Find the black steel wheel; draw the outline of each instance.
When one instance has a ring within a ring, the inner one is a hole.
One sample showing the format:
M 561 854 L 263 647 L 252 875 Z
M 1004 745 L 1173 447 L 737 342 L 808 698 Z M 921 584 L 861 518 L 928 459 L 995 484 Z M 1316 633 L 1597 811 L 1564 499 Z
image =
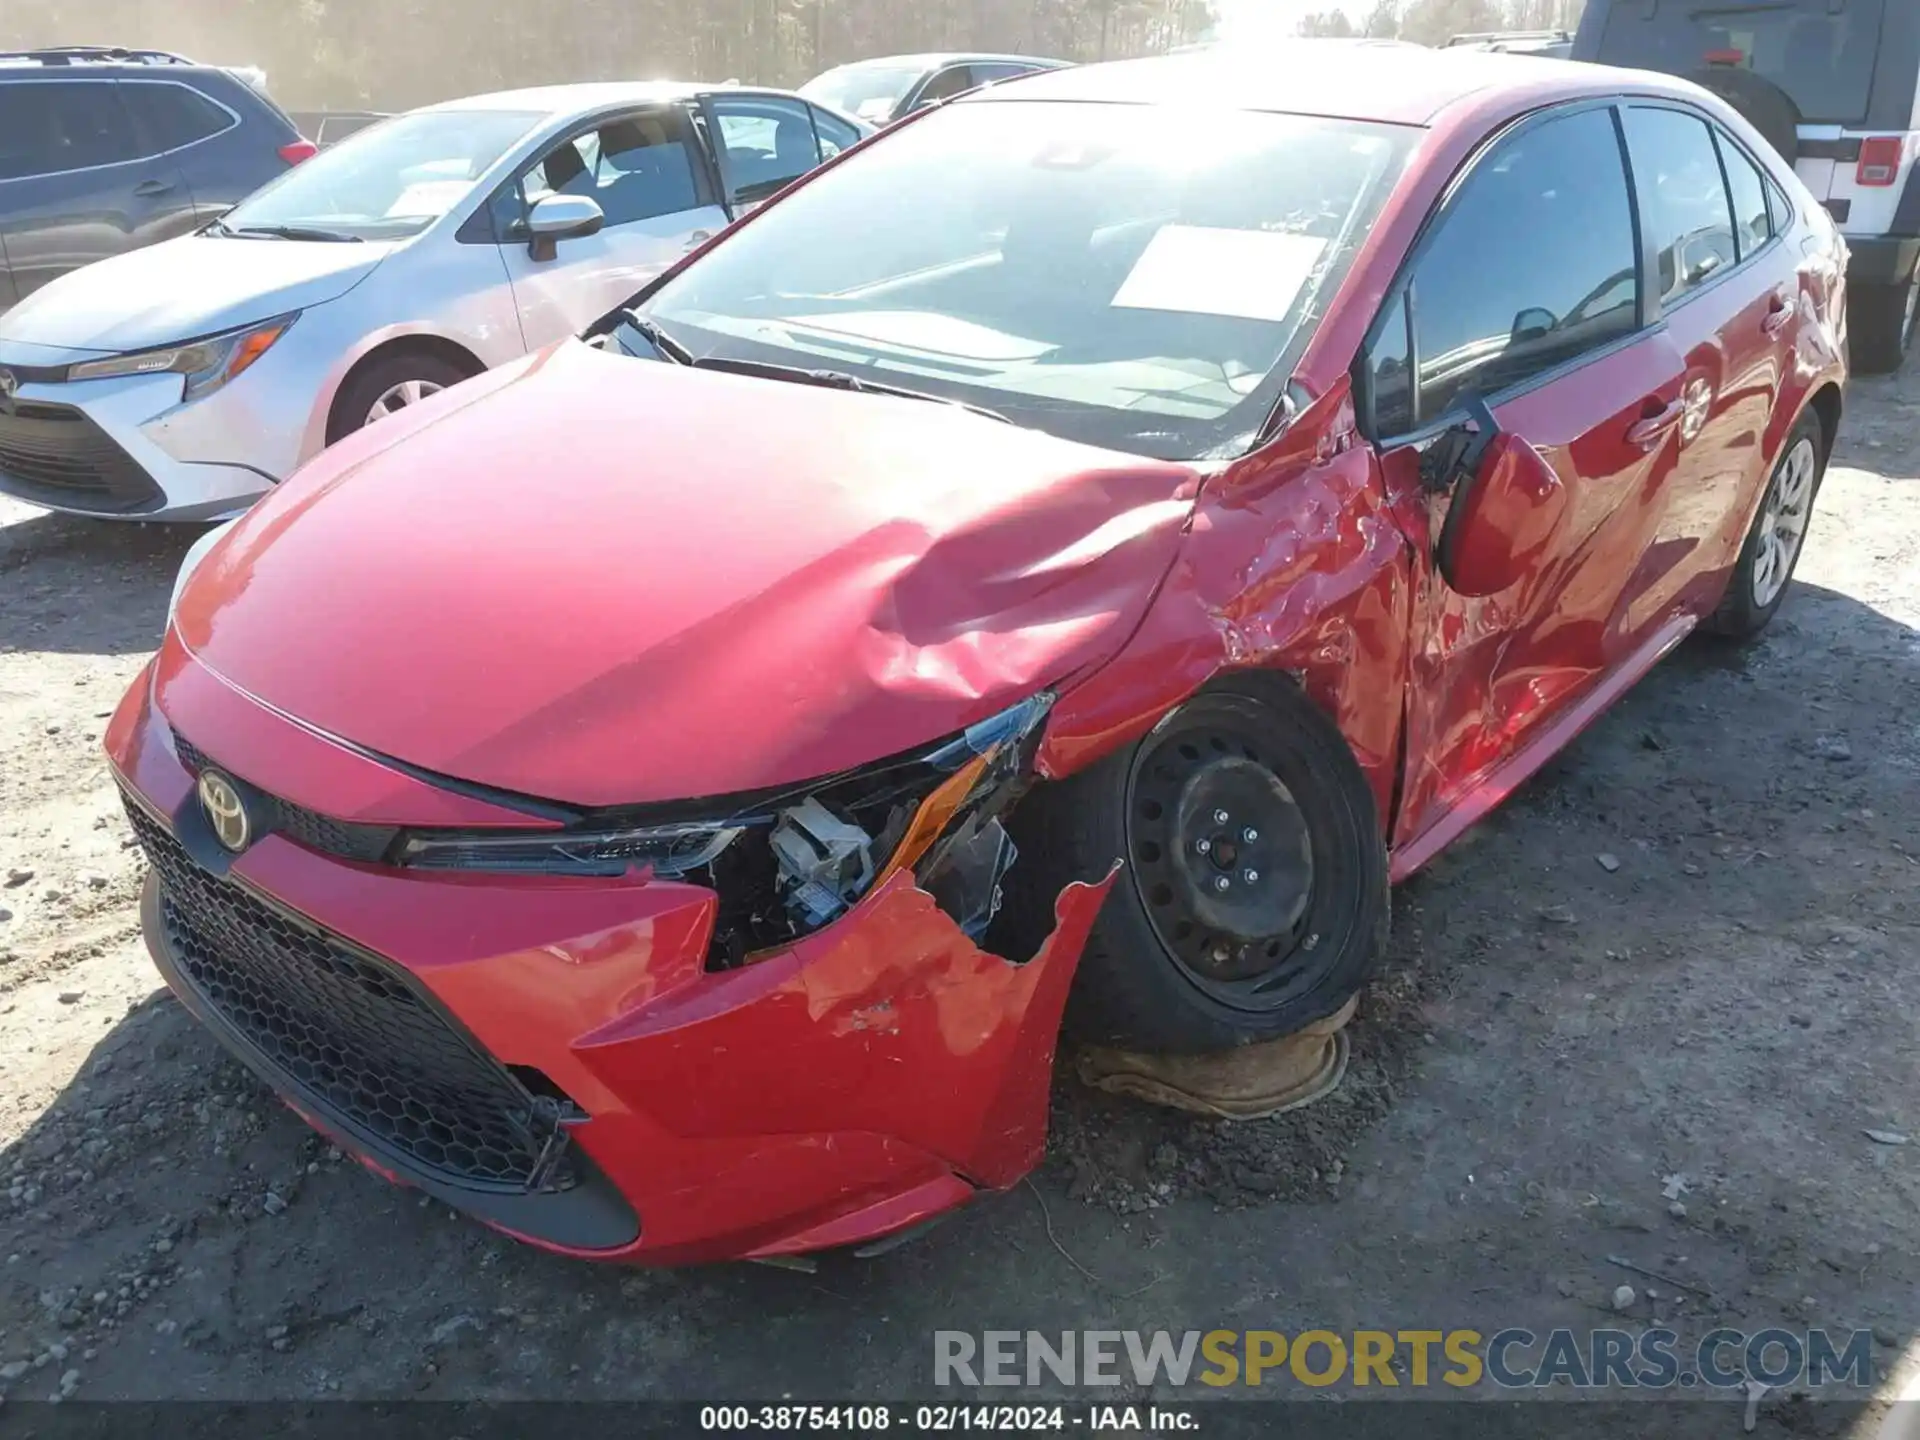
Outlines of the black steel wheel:
M 1082 1040 L 1162 1053 L 1208 1052 L 1290 1034 L 1340 1008 L 1366 979 L 1384 947 L 1387 922 L 1387 862 L 1371 790 L 1338 729 L 1288 680 L 1256 674 L 1198 695 L 1137 744 L 1081 774 L 1031 795 L 1015 817 L 1031 867 L 1010 877 L 1010 890 L 1031 904 L 1069 879 L 1102 876 L 1117 857 L 1127 861 L 1085 951 L 1068 1010 L 1068 1026 Z

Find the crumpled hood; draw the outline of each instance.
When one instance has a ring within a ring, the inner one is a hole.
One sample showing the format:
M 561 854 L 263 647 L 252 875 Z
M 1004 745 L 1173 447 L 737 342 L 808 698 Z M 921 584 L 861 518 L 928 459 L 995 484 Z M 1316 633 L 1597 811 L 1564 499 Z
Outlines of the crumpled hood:
M 940 405 L 698 371 L 620 357 L 572 342 L 465 384 L 329 450 L 240 521 L 185 586 L 175 622 L 184 643 L 231 684 L 309 725 L 421 768 L 533 796 L 591 806 L 720 795 L 818 777 L 939 739 L 1111 657 L 1138 624 L 1179 543 L 1199 477 L 1193 470 L 1069 443 Z
M 103 353 L 119 353 L 169 345 L 296 311 L 339 297 L 364 279 L 395 246 L 385 242 L 336 243 L 191 235 L 118 255 L 78 269 L 48 284 L 0 316 L 0 340 Z

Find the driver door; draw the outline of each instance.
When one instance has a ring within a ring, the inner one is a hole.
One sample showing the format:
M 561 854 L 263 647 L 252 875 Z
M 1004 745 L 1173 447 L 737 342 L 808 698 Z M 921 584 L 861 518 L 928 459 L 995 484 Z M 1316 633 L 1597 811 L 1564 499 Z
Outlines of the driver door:
M 511 284 L 524 342 L 530 351 L 577 332 L 633 295 L 647 282 L 728 224 L 699 162 L 689 117 L 679 107 L 653 107 L 598 120 L 555 144 L 495 193 L 491 203 L 494 230 Z M 556 193 L 593 198 L 606 218 L 599 233 L 560 241 L 550 259 L 537 258 L 527 226 L 528 212 L 542 197 Z
M 1665 613 L 1634 619 L 1628 580 L 1657 572 L 1664 562 L 1649 550 L 1662 508 L 1674 502 L 1676 434 L 1682 415 L 1684 359 L 1663 330 L 1650 326 L 1620 133 L 1611 104 L 1588 104 L 1534 116 L 1486 148 L 1442 211 L 1375 326 L 1362 377 L 1388 483 L 1430 534 L 1415 601 L 1405 780 L 1393 839 L 1405 874 L 1493 806 L 1680 635 Z M 1568 492 L 1568 518 L 1525 577 L 1502 593 L 1474 599 L 1452 592 L 1431 562 L 1450 509 L 1450 476 L 1435 473 L 1448 431 L 1464 422 L 1464 402 L 1485 399 L 1502 430 L 1522 438 L 1547 460 Z

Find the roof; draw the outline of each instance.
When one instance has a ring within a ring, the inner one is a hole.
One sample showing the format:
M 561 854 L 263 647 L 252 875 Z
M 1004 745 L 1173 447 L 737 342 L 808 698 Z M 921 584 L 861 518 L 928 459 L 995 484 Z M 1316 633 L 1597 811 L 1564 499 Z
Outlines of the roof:
M 883 56 L 847 62 L 832 68 L 845 69 L 869 67 L 930 70 L 957 63 L 1012 63 L 1056 67 L 1069 66 L 1072 62 L 1046 57 L 986 52 L 931 52 L 925 53 Z
M 671 103 L 709 94 L 763 95 L 796 98 L 792 91 L 727 83 L 660 80 L 628 82 L 590 82 L 544 86 L 463 96 L 420 108 L 435 110 L 535 111 L 559 113 L 633 103 Z
M 1464 47 L 1434 49 L 1396 41 L 1374 40 L 1296 39 L 1254 45 L 1226 44 L 1188 53 L 1064 69 L 1024 78 L 1016 88 L 979 91 L 958 103 L 1008 103 L 1052 100 L 1150 104 L 1198 102 L 1227 108 L 1287 112 L 1426 126 L 1444 109 L 1472 94 L 1494 90 L 1537 91 L 1544 96 L 1619 91 L 1625 71 Z M 1634 74 L 1656 93 L 1692 95 L 1695 91 L 1666 77 Z

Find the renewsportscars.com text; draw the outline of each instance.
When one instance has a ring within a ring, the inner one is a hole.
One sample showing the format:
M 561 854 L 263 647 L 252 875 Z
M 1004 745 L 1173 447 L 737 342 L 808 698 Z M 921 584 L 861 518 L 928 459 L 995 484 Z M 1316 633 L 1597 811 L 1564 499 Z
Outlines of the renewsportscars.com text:
M 1871 1331 L 1713 1330 L 1689 1345 L 1667 1328 L 1532 1331 L 1516 1327 L 1485 1334 L 1476 1330 L 1230 1331 L 934 1332 L 935 1383 L 942 1386 L 1208 1386 L 1405 1387 L 1461 1390 L 1486 1385 L 1514 1391 L 1559 1385 L 1582 1389 L 1735 1389 L 1753 1380 L 1771 1387 L 1844 1385 L 1865 1391 L 1875 1385 Z

